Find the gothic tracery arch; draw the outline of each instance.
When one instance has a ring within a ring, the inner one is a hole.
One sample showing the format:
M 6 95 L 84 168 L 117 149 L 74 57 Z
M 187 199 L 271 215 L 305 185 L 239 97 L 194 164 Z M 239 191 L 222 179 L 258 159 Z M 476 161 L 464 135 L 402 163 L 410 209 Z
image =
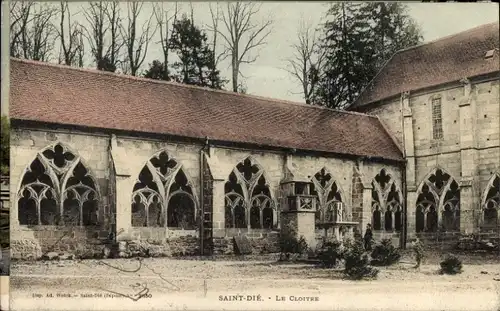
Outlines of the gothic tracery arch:
M 402 196 L 395 182 L 385 169 L 382 169 L 375 177 L 372 182 L 372 226 L 374 230 L 384 230 L 388 232 L 396 231 L 397 232 L 401 231 L 403 223 L 402 203 Z
M 485 229 L 495 229 L 499 230 L 500 224 L 500 174 L 496 172 L 492 177 L 488 183 L 483 196 L 482 209 L 482 224 Z
M 18 217 L 20 225 L 59 225 L 90 226 L 98 224 L 98 210 L 100 199 L 100 193 L 95 179 L 83 161 L 81 157 L 59 142 L 42 149 L 26 169 L 23 175 L 18 192 Z
M 197 207 L 197 201 L 193 192 L 192 186 L 180 163 L 179 163 L 165 151 L 161 151 L 149 159 L 140 172 L 133 189 L 132 198 L 132 227 L 161 227 L 180 228 L 190 230 L 195 229 L 197 225 L 198 214 Z
M 460 187 L 453 177 L 442 169 L 438 168 L 432 171 L 423 181 L 419 188 L 416 205 L 416 232 L 435 232 L 439 230 L 450 231 L 460 231 Z
M 337 182 L 326 168 L 323 168 L 315 174 L 312 178 L 311 194 L 317 196 L 317 209 L 315 217 L 316 223 L 317 224 L 324 222 L 342 221 L 347 219 L 346 211 L 343 205 L 344 204 L 342 192 Z
M 275 228 L 278 222 L 276 205 L 274 200 L 263 169 L 252 157 L 247 157 L 233 168 L 225 185 L 225 228 L 271 229 Z

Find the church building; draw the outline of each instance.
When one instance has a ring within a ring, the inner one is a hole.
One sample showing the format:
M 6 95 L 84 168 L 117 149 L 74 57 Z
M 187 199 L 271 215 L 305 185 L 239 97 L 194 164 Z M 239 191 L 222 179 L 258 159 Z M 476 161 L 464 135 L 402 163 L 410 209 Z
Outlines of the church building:
M 499 42 L 500 24 L 496 22 L 484 25 L 431 42 L 400 51 L 391 58 L 349 110 L 379 116 L 402 148 L 406 163 L 405 176 L 408 234 L 414 233 L 457 232 L 466 234 L 499 230 L 500 222 L 500 108 L 499 81 L 500 75 Z M 373 213 L 386 210 L 374 200 Z M 375 230 L 385 230 L 382 217 L 381 223 L 375 223 Z
M 385 237 L 403 243 L 416 234 L 442 231 L 469 233 L 478 230 L 498 230 L 500 201 L 500 160 L 499 35 L 497 22 L 396 53 L 347 112 L 266 98 L 98 71 L 11 58 L 10 69 L 11 168 L 10 177 L 11 249 L 13 258 L 37 258 L 49 251 L 85 254 L 90 257 L 102 252 L 103 244 L 113 241 L 124 256 L 138 249 L 160 256 L 235 253 L 233 238 L 246 235 L 255 253 L 275 252 L 280 231 L 291 226 L 314 248 L 327 235 L 363 233 L 367 224 L 372 224 L 376 240 Z

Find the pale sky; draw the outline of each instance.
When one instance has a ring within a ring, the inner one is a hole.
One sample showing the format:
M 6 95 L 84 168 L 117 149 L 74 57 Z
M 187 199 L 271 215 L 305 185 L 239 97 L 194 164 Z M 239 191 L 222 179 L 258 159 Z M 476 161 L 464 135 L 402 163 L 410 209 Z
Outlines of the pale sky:
M 303 98 L 300 92 L 301 88 L 297 81 L 286 71 L 282 69 L 286 66 L 285 59 L 293 52 L 290 46 L 295 40 L 299 22 L 303 18 L 314 26 L 320 24 L 327 8 L 327 2 L 264 2 L 259 13 L 256 17 L 256 22 L 270 17 L 273 21 L 273 30 L 267 40 L 268 44 L 258 51 L 260 56 L 255 63 L 242 67 L 242 71 L 245 76 L 244 81 L 250 94 L 301 102 Z M 409 14 L 421 25 L 425 41 L 430 41 L 481 25 L 499 20 L 499 6 L 495 3 L 407 3 L 410 9 Z M 208 2 L 193 2 L 195 24 L 204 27 L 211 22 L 211 19 Z M 143 68 L 147 68 L 149 63 L 156 59 L 162 60 L 162 51 L 159 43 L 155 43 L 150 46 Z M 151 17 L 152 3 L 144 3 L 143 12 L 140 17 L 139 25 Z M 84 23 L 86 21 L 81 17 L 77 17 L 84 3 L 71 3 L 70 7 L 73 13 L 78 14 L 74 18 Z M 223 77 L 230 79 L 230 72 L 229 63 L 226 61 L 219 66 Z M 190 13 L 190 2 L 180 2 L 181 12 Z M 173 8 L 174 3 L 164 2 L 164 6 Z M 122 3 L 122 14 L 126 13 L 126 4 Z M 159 38 L 158 32 L 152 42 L 158 42 Z M 230 88 L 231 84 L 229 82 L 225 88 Z M 211 34 L 207 32 L 210 41 Z M 219 3 L 224 8 L 224 3 Z

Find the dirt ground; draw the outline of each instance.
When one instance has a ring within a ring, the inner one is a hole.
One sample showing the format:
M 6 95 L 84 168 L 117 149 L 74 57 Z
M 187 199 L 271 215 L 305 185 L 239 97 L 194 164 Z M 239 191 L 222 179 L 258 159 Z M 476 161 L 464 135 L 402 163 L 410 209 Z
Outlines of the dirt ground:
M 414 269 L 414 261 L 407 254 L 394 266 L 381 268 L 377 280 L 367 281 L 344 281 L 340 270 L 319 268 L 309 264 L 287 263 L 278 263 L 275 258 L 247 258 L 243 260 L 195 260 L 178 260 L 161 258 L 135 259 L 37 262 L 12 262 L 10 282 L 12 310 L 99 310 L 192 310 L 324 310 L 500 310 L 500 257 L 483 255 L 461 256 L 464 266 L 463 273 L 454 276 L 440 275 L 438 271 L 440 255 L 430 255 L 420 270 Z M 137 301 L 133 300 L 142 289 L 146 295 Z M 243 298 L 233 297 L 240 294 Z M 298 298 L 304 296 L 313 298 Z

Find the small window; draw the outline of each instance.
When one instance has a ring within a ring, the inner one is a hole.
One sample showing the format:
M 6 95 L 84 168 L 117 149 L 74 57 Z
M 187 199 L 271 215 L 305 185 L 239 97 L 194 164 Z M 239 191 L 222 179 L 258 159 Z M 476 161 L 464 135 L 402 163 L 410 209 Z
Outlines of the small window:
M 432 101 L 432 119 L 433 139 L 442 139 L 443 137 L 442 120 L 441 99 L 442 98 L 434 98 Z

